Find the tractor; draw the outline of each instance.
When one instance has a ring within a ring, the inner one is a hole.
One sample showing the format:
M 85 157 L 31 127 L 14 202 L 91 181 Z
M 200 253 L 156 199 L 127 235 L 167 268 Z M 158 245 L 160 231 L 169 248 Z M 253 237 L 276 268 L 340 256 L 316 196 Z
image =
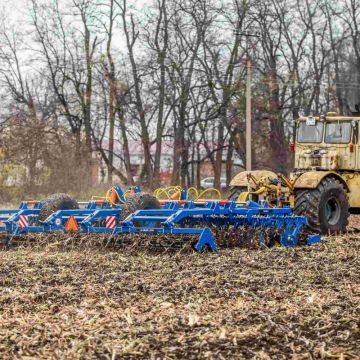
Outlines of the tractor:
M 295 160 L 294 169 L 289 177 L 266 170 L 244 171 L 235 176 L 230 183 L 231 189 L 230 199 L 242 201 L 250 200 L 261 201 L 267 201 L 270 205 L 293 208 L 295 214 L 307 217 L 311 231 L 324 234 L 334 234 L 344 232 L 347 226 L 350 212 L 357 213 L 360 209 L 360 160 L 359 131 L 360 117 L 352 116 L 339 116 L 335 113 L 329 113 L 325 115 L 301 117 L 295 122 L 295 142 L 290 145 L 290 151 L 295 152 Z

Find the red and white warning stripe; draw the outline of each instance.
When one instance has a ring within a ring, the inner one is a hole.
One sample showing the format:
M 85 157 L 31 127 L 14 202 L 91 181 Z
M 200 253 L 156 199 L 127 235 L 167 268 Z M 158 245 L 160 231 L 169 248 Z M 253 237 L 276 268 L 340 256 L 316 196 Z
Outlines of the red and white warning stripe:
M 109 229 L 115 230 L 116 226 L 116 217 L 114 216 L 107 216 L 106 219 L 106 228 L 111 228 Z
M 22 215 L 20 215 L 19 220 L 19 225 L 21 229 L 23 229 L 27 227 L 29 222 L 28 216 Z

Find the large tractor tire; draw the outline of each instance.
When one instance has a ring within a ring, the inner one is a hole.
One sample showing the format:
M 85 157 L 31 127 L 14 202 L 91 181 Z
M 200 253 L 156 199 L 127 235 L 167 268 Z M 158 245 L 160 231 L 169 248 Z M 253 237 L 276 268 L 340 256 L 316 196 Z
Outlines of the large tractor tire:
M 310 230 L 315 233 L 330 234 L 345 232 L 348 224 L 349 210 L 349 205 L 345 190 L 342 184 L 337 179 L 328 177 L 322 180 L 318 187 L 315 189 L 298 189 L 296 193 L 294 213 L 298 215 L 306 216 L 308 219 Z
M 79 209 L 79 206 L 76 200 L 75 200 L 68 195 L 63 193 L 59 193 L 51 195 L 44 201 L 44 202 L 38 218 L 39 221 L 43 221 L 50 216 L 50 215 L 59 210 L 66 210 Z
M 126 202 L 123 206 L 121 216 L 121 220 L 125 220 L 128 216 L 138 210 L 160 209 L 161 207 L 159 202 L 157 198 L 147 193 L 140 192 L 132 195 L 127 196 Z M 135 226 L 139 226 L 139 224 L 134 224 Z

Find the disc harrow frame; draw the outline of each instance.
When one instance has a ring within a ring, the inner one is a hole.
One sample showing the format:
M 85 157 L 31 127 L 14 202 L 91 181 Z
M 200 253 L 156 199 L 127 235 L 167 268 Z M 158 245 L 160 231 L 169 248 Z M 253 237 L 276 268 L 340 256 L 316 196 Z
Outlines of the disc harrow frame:
M 211 228 L 225 229 L 230 227 L 239 228 L 244 226 L 260 230 L 260 243 L 265 244 L 266 231 L 276 231 L 281 245 L 290 247 L 298 245 L 300 232 L 305 229 L 308 224 L 307 219 L 301 216 L 295 216 L 290 208 L 274 208 L 269 206 L 267 202 L 260 203 L 252 202 L 242 202 L 222 200 L 202 200 L 198 201 L 186 200 L 163 200 L 161 209 L 139 210 L 131 214 L 125 219 L 121 220 L 122 204 L 115 207 L 106 201 L 90 201 L 82 204 L 84 208 L 73 210 L 58 210 L 43 221 L 38 220 L 39 213 L 43 205 L 43 201 L 27 202 L 22 202 L 19 209 L 6 209 L 0 210 L 1 231 L 6 243 L 11 242 L 13 237 L 27 233 L 37 233 L 70 232 L 66 225 L 70 218 L 76 221 L 77 226 L 76 233 L 102 233 L 117 236 L 129 234 L 144 233 L 150 235 L 168 234 L 183 235 L 195 235 L 199 237 L 194 247 L 196 251 L 200 252 L 206 247 L 215 252 L 217 247 Z M 307 244 L 313 244 L 321 240 L 319 235 L 306 235 Z M 105 227 L 106 219 L 111 216 L 115 217 L 116 225 L 112 228 Z M 25 217 L 26 221 L 26 226 L 19 220 Z

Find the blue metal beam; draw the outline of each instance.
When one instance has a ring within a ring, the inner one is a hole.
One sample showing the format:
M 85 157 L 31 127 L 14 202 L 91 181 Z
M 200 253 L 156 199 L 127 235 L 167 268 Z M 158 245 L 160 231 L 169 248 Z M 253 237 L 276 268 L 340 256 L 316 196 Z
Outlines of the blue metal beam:
M 210 200 L 205 202 L 187 201 L 180 203 L 172 201 L 166 202 L 161 209 L 139 210 L 130 215 L 127 219 L 121 221 L 122 206 L 111 207 L 107 202 L 100 203 L 92 201 L 88 202 L 85 208 L 70 210 L 59 210 L 43 221 L 37 221 L 43 202 L 36 202 L 31 209 L 24 201 L 17 210 L 7 209 L 0 210 L 0 219 L 4 225 L 0 227 L 0 231 L 12 236 L 24 233 L 66 231 L 65 224 L 72 215 L 79 224 L 78 233 L 106 233 L 116 235 L 133 233 L 198 235 L 199 238 L 195 246 L 196 251 L 202 251 L 206 246 L 212 251 L 216 251 L 216 244 L 210 229 L 212 227 L 222 228 L 247 226 L 260 229 L 261 233 L 260 241 L 265 243 L 265 234 L 268 229 L 276 230 L 280 236 L 280 243 L 284 246 L 298 246 L 300 231 L 308 226 L 306 217 L 294 216 L 291 208 L 274 208 L 268 207 L 266 201 L 262 204 L 252 202 L 222 202 Z M 308 245 L 320 241 L 320 235 L 309 235 L 307 239 Z M 106 227 L 106 218 L 115 217 L 116 226 L 111 228 Z M 22 228 L 19 223 L 20 216 L 27 216 L 28 225 Z

